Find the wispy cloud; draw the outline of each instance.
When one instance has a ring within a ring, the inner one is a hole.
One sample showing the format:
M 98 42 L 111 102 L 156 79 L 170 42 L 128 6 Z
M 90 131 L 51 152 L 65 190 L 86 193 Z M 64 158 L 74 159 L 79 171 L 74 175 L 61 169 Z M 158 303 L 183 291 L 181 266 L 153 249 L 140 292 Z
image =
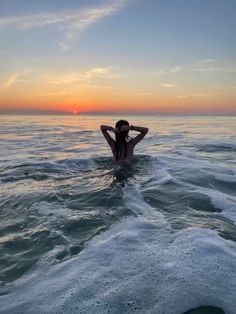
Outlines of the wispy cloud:
M 53 77 L 49 79 L 47 79 L 47 83 L 59 85 L 62 84 L 69 84 L 77 82 L 90 82 L 94 79 L 98 78 L 107 79 L 112 79 L 120 77 L 120 75 L 118 74 L 113 73 L 112 67 L 96 67 L 98 68 L 93 68 L 85 72 L 73 72 L 64 74 L 58 77 Z
M 93 7 L 82 9 L 70 11 L 61 11 L 54 13 L 44 13 L 34 14 L 22 16 L 18 16 L 3 18 L 0 21 L 0 28 L 7 27 L 12 27 L 25 29 L 29 29 L 42 27 L 55 25 L 64 28 L 71 29 L 82 30 L 87 27 L 103 18 L 112 14 L 124 7 L 131 0 L 116 0 L 108 4 L 103 6 L 97 7 Z
M 182 66 L 177 66 L 173 68 L 169 71 L 172 73 L 175 73 L 179 72 L 183 69 Z
M 214 62 L 218 61 L 217 60 L 213 58 L 209 58 L 207 59 L 203 59 L 199 61 L 198 62 L 202 64 L 208 64 Z
M 194 69 L 194 71 L 201 72 L 214 72 L 229 73 L 236 73 L 236 68 L 233 69 L 221 67 L 207 67 L 205 68 L 200 68 Z
M 20 82 L 27 82 L 29 79 L 28 75 L 29 76 L 32 72 L 32 70 L 30 69 L 20 69 L 22 70 L 18 70 L 13 73 L 8 75 L 9 76 L 4 79 L 0 80 L 0 91 L 3 91 L 9 89 L 17 83 Z
M 172 88 L 177 86 L 175 84 L 167 83 L 161 83 L 160 86 L 166 88 Z
M 183 66 L 177 65 L 179 66 L 176 66 L 172 68 L 160 69 L 156 72 L 154 73 L 159 76 L 160 76 L 173 74 L 181 72 L 183 70 Z
M 16 82 L 19 77 L 19 74 L 17 73 L 13 73 L 15 74 L 10 75 L 7 79 L 2 82 L 2 84 L 0 84 L 0 91 L 3 90 L 5 90 L 9 88 Z
M 120 10 L 132 0 L 114 0 L 109 3 L 102 6 L 95 7 L 91 7 L 82 9 L 70 11 L 61 11 L 53 13 L 46 13 L 34 14 L 23 16 L 16 16 L 4 18 L 0 19 L 0 28 L 9 27 L 19 29 L 29 29 L 47 27 L 56 27 L 64 32 L 65 32 L 65 40 L 59 42 L 59 46 L 65 51 L 69 50 L 71 41 L 79 34 L 92 25 L 98 22 L 104 18 L 110 16 Z
M 212 59 L 204 59 L 197 62 L 193 65 L 193 71 L 200 72 L 212 72 L 231 73 L 236 73 L 236 66 L 235 61 L 220 60 Z
M 59 46 L 62 50 L 63 51 L 65 52 L 70 50 L 70 45 L 69 45 L 64 42 L 59 42 L 59 44 L 58 42 Z

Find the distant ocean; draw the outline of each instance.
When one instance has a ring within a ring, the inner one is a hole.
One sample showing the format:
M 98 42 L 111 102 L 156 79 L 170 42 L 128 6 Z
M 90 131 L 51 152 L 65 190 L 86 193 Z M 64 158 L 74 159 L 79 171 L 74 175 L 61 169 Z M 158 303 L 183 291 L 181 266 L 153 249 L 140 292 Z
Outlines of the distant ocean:
M 100 314 L 110 313 L 175 314 L 191 313 L 198 314 L 236 314 L 236 117 L 216 116 L 125 116 L 111 115 L 25 116 L 1 115 L 0 123 L 0 313 L 9 314 L 73 313 Z M 131 166 L 115 166 L 110 150 L 99 129 L 100 124 L 113 125 L 121 118 L 129 120 L 131 124 L 149 127 L 149 134 L 137 145 Z

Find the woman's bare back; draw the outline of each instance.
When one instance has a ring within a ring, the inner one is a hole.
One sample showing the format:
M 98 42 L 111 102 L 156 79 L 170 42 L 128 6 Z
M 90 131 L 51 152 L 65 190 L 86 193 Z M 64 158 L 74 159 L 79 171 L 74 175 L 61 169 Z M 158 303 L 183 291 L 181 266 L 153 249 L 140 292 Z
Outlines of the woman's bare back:
M 121 120 L 116 123 L 116 126 L 121 122 L 120 124 L 125 122 L 126 123 L 118 127 L 114 128 L 110 126 L 101 125 L 101 130 L 107 142 L 110 147 L 113 154 L 113 156 L 116 162 L 130 162 L 133 156 L 134 152 L 134 148 L 144 137 L 147 133 L 148 132 L 148 128 L 144 127 L 133 126 L 129 126 L 128 122 L 124 120 Z M 130 130 L 139 132 L 139 134 L 135 137 L 130 139 L 128 135 L 128 134 Z M 116 140 L 113 139 L 108 132 L 109 131 L 113 131 L 116 135 Z M 123 140 L 118 143 L 119 139 L 122 135 L 122 139 Z M 124 141 L 123 136 L 125 139 Z M 118 152 L 116 151 L 119 150 Z

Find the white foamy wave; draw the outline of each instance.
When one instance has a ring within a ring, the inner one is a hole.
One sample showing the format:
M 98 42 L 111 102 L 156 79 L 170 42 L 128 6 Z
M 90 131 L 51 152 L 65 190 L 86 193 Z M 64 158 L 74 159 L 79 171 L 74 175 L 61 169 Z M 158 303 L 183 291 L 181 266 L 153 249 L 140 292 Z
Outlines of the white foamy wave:
M 188 169 L 205 171 L 203 170 L 211 171 L 213 175 L 218 174 L 233 174 L 232 172 L 233 170 L 229 168 L 229 166 L 222 162 L 217 160 L 206 159 L 201 157 L 196 154 L 194 148 L 192 151 L 191 149 L 187 150 L 180 147 L 174 151 L 174 155 L 163 154 L 159 154 L 159 158 L 153 158 L 153 165 L 157 170 L 160 166 L 160 162 L 168 169 L 175 169 L 182 168 L 183 170 Z M 233 161 L 231 159 L 231 164 Z
M 163 224 L 161 225 L 166 227 L 167 223 L 162 214 L 159 210 L 150 206 L 144 199 L 143 195 L 141 194 L 140 187 L 138 184 L 134 184 L 130 183 L 125 185 L 126 186 L 122 189 L 123 195 L 123 201 L 126 207 L 136 214 L 137 215 L 143 215 L 145 218 L 153 220 L 158 221 L 159 224 Z
M 172 176 L 170 174 L 168 170 L 169 170 L 169 166 L 171 163 L 171 162 L 166 160 L 166 158 L 162 157 L 151 157 L 151 163 L 152 179 L 153 179 L 155 179 L 155 183 L 153 180 L 150 181 L 150 183 L 146 182 L 147 185 L 152 184 L 150 185 L 155 184 L 155 186 L 161 185 L 164 184 L 171 182 L 175 182 L 175 178 Z
M 155 182 L 155 184 L 159 185 L 160 184 L 166 184 L 170 182 L 174 182 L 176 181 L 174 177 L 170 175 L 167 168 L 165 167 L 155 169 L 155 166 L 154 169 L 153 173 L 156 179 Z
M 234 174 L 231 175 L 227 174 L 214 174 L 215 178 L 221 181 L 232 183 L 236 183 L 236 174 L 232 175 Z
M 116 314 L 121 313 L 180 314 L 190 309 L 205 305 L 221 308 L 228 314 L 235 314 L 236 302 L 235 296 L 236 286 L 236 243 L 220 238 L 214 231 L 196 228 L 188 229 L 175 234 L 161 231 L 156 225 L 141 218 L 127 218 L 106 232 L 94 238 L 86 248 L 76 257 L 63 263 L 53 264 L 48 262 L 48 258 L 27 276 L 18 280 L 10 290 L 8 294 L 0 297 L 1 306 L 0 313 L 5 314 L 33 313 L 37 314 L 48 313 L 112 313 Z
M 221 211 L 219 214 L 231 220 L 236 224 L 236 197 L 220 192 L 219 191 L 206 188 L 199 188 L 194 191 L 194 192 L 203 194 L 208 196 L 211 200 L 212 205 L 217 209 L 220 209 Z

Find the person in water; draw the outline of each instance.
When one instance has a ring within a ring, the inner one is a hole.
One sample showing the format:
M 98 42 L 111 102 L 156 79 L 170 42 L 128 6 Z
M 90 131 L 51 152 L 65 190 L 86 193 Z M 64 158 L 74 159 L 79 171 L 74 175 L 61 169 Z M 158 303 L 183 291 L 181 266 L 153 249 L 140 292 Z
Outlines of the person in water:
M 107 142 L 110 147 L 116 162 L 129 162 L 133 156 L 134 148 L 144 137 L 148 133 L 148 128 L 130 125 L 128 121 L 124 120 L 120 120 L 116 123 L 115 128 L 111 127 L 112 126 L 101 125 L 101 130 Z M 129 131 L 136 131 L 140 133 L 134 138 L 129 137 Z M 108 131 L 111 131 L 115 133 L 115 140 L 111 137 Z

